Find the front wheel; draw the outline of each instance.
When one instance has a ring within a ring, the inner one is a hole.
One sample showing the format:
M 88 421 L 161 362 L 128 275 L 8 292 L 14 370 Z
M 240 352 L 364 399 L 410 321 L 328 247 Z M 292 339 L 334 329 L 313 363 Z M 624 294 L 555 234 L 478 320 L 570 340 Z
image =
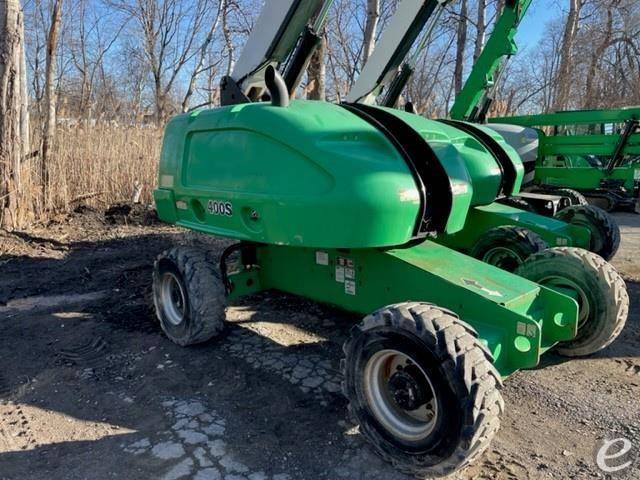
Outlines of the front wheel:
M 499 389 L 501 385 L 500 377 L 492 365 L 491 356 L 475 336 L 475 332 L 451 313 L 425 303 L 402 303 L 383 308 L 366 317 L 361 324 L 355 327 L 344 346 L 346 357 L 343 363 L 344 382 L 343 391 L 349 402 L 349 411 L 359 425 L 362 433 L 382 457 L 404 473 L 432 477 L 446 476 L 466 466 L 484 451 L 499 428 L 503 404 Z
M 624 327 L 628 315 L 629 299 L 624 281 L 613 266 L 594 253 L 576 248 L 563 247 L 550 249 L 531 257 L 516 270 L 516 274 L 542 285 L 570 295 L 577 299 L 579 310 L 578 329 L 577 336 L 572 340 L 559 344 L 557 350 L 560 354 L 571 357 L 588 355 L 600 351 L 612 343 L 618 336 Z

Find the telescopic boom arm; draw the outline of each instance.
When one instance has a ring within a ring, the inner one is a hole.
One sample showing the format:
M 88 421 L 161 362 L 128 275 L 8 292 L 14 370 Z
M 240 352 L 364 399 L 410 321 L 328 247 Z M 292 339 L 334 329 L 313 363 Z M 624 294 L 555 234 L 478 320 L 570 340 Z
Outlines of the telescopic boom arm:
M 246 103 L 260 99 L 265 91 L 265 72 L 269 66 L 279 67 L 288 57 L 298 44 L 298 48 L 289 61 L 287 75 L 287 87 L 291 92 L 296 86 L 308 62 L 310 56 L 317 44 L 309 44 L 313 36 L 317 39 L 333 0 L 280 0 L 266 2 L 260 15 L 230 76 L 223 78 L 221 84 L 221 105 Z M 310 27 L 309 22 L 316 17 L 314 25 Z
M 346 98 L 347 103 L 354 103 L 359 102 L 369 104 L 374 103 L 379 95 L 384 92 L 385 97 L 381 103 L 386 106 L 394 106 L 407 81 L 413 72 L 416 58 L 424 47 L 443 8 L 451 0 L 403 0 L 397 8 L 396 12 L 383 32 L 373 53 Z M 410 60 L 405 62 L 414 44 L 431 18 L 431 23 L 423 35 L 416 53 Z
M 505 57 L 510 57 L 516 54 L 518 49 L 514 39 L 518 28 L 530 5 L 533 0 L 507 0 L 503 11 L 495 24 L 494 29 L 481 54 L 476 61 L 464 86 L 456 98 L 450 113 L 451 119 L 478 122 L 484 122 L 486 115 L 493 100 L 490 89 L 497 84 L 497 74 Z

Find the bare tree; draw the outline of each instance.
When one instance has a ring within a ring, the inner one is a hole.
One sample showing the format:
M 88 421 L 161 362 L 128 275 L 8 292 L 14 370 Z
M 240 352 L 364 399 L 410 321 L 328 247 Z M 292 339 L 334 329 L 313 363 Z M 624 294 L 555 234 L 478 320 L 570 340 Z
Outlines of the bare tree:
M 208 49 L 214 37 L 215 32 L 217 28 L 222 11 L 226 9 L 227 0 L 219 0 L 218 2 L 217 13 L 206 36 L 199 49 L 196 62 L 191 74 L 187 90 L 182 102 L 182 111 L 183 113 L 188 111 L 190 100 L 194 92 L 198 76 L 204 71 L 203 66 Z M 209 65 L 208 69 L 213 68 L 213 65 Z
M 462 0 L 461 2 L 457 27 L 457 31 L 456 35 L 457 39 L 456 44 L 456 53 L 454 75 L 454 89 L 456 95 L 463 89 L 463 81 L 464 59 L 467 37 L 468 11 L 467 0 Z
M 373 52 L 375 45 L 377 29 L 380 17 L 380 0 L 367 0 L 366 19 L 363 42 L 362 55 L 362 61 L 361 65 L 364 66 Z
M 560 110 L 567 107 L 572 83 L 572 73 L 574 61 L 572 54 L 579 27 L 580 17 L 580 13 L 586 1 L 587 0 L 569 0 L 569 10 L 564 29 L 559 56 L 559 65 L 556 77 L 556 87 L 553 109 Z
M 607 11 L 607 18 L 603 36 L 592 51 L 586 78 L 585 93 L 584 100 L 582 106 L 585 108 L 596 107 L 595 95 L 596 76 L 600 60 L 609 46 L 611 42 L 612 31 L 613 27 L 613 13 L 610 7 Z
M 23 160 L 29 147 L 29 132 L 26 87 L 26 64 L 25 60 L 23 16 L 18 0 L 0 0 L 0 228 L 12 229 L 22 226 L 31 209 L 31 204 L 23 191 L 21 173 Z
M 326 35 L 323 34 L 320 45 L 313 54 L 309 63 L 308 72 L 307 98 L 311 100 L 326 100 L 326 67 L 325 63 L 326 41 Z
M 104 66 L 105 58 L 111 48 L 115 45 L 127 23 L 125 19 L 116 23 L 110 32 L 105 25 L 104 15 L 99 15 L 92 10 L 87 0 L 78 0 L 74 9 L 67 14 L 73 16 L 74 27 L 70 33 L 69 52 L 72 62 L 80 77 L 79 81 L 80 85 L 79 98 L 77 102 L 78 115 L 88 121 L 93 115 L 94 104 L 92 98 L 97 78 L 101 76 Z
M 473 59 L 475 63 L 481 53 L 485 43 L 486 27 L 486 6 L 487 8 L 486 0 L 477 0 L 477 11 L 476 30 L 476 34 Z
M 171 112 L 171 95 L 176 82 L 187 68 L 195 63 L 195 70 L 200 70 L 201 66 L 197 59 L 212 40 L 208 33 L 214 28 L 210 14 L 213 10 L 214 0 L 197 0 L 193 2 L 185 0 L 114 0 L 114 6 L 127 13 L 136 21 L 142 35 L 141 42 L 153 80 L 153 85 L 156 123 L 160 125 Z M 204 31 L 205 37 L 201 40 Z
M 61 20 L 61 16 L 62 0 L 53 0 L 50 19 L 50 24 L 47 37 L 46 50 L 45 84 L 44 89 L 44 106 L 43 111 L 45 115 L 43 128 L 41 158 L 41 180 L 42 186 L 43 204 L 46 209 L 47 203 L 47 191 L 49 184 L 49 169 L 50 155 L 55 138 L 56 118 L 56 104 L 57 100 L 56 87 L 56 51 L 58 43 L 58 37 Z
M 234 67 L 235 63 L 234 52 L 234 47 L 233 42 L 231 36 L 231 32 L 229 24 L 230 5 L 230 1 L 224 1 L 220 6 L 222 13 L 222 26 L 224 39 L 228 57 L 227 63 L 226 76 L 230 76 Z

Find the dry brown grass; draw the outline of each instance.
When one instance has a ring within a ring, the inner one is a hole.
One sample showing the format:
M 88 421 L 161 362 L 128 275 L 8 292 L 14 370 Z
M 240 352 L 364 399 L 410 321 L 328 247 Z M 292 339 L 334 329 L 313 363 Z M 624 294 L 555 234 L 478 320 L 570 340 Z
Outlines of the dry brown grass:
M 58 129 L 50 169 L 50 184 L 46 211 L 65 211 L 73 208 L 80 203 L 98 207 L 123 201 L 131 201 L 138 181 L 143 187 L 141 202 L 152 203 L 152 191 L 156 184 L 156 175 L 163 130 L 153 127 L 107 125 L 89 126 L 62 126 Z M 38 174 L 38 169 L 32 168 L 32 173 Z

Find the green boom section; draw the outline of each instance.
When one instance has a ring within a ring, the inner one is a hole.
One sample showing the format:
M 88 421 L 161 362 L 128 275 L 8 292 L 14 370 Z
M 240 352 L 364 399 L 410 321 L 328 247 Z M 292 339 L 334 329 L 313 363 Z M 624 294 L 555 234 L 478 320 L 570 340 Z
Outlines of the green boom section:
M 518 49 L 514 40 L 519 24 L 529 8 L 532 0 L 515 0 L 507 3 L 495 24 L 494 29 L 482 52 L 473 66 L 469 76 L 462 89 L 456 97 L 455 101 L 450 113 L 451 119 L 464 120 L 469 119 L 473 111 L 478 105 L 482 97 L 488 88 L 494 85 L 496 74 L 504 57 L 515 55 Z
M 602 168 L 588 167 L 582 167 L 546 166 L 536 167 L 536 181 L 544 185 L 581 190 L 589 190 L 601 185 L 602 181 L 617 181 L 629 191 L 633 193 L 636 184 L 640 182 L 640 163 L 631 165 L 615 168 L 610 172 L 605 172 Z
M 505 123 L 529 127 L 572 125 L 581 125 L 615 123 L 621 123 L 631 119 L 636 119 L 640 118 L 640 107 L 636 106 L 615 109 L 565 111 L 561 112 L 544 114 L 501 117 L 489 118 L 488 123 Z
M 406 301 L 426 301 L 450 309 L 475 328 L 494 356 L 494 363 L 502 375 L 506 376 L 519 369 L 535 367 L 542 353 L 558 342 L 572 339 L 577 331 L 578 306 L 574 299 L 488 265 L 430 241 L 411 248 L 391 250 L 365 249 L 342 250 L 262 246 L 256 247 L 257 267 L 230 275 L 233 286 L 231 298 L 266 289 L 273 289 L 302 296 L 362 315 L 366 315 L 383 306 Z
M 587 155 L 612 156 L 621 140 L 621 134 L 617 132 L 605 133 L 601 131 L 605 124 L 619 125 L 630 120 L 640 120 L 640 107 L 628 107 L 618 109 L 571 111 L 543 114 L 492 118 L 488 119 L 489 123 L 501 123 L 541 129 L 545 127 L 557 127 L 568 126 L 572 127 L 587 126 L 599 127 L 599 133 L 567 135 L 551 134 L 545 134 L 543 130 L 539 130 L 539 146 L 538 155 L 540 160 L 553 156 Z M 620 153 L 624 155 L 640 155 L 640 132 L 630 135 Z

